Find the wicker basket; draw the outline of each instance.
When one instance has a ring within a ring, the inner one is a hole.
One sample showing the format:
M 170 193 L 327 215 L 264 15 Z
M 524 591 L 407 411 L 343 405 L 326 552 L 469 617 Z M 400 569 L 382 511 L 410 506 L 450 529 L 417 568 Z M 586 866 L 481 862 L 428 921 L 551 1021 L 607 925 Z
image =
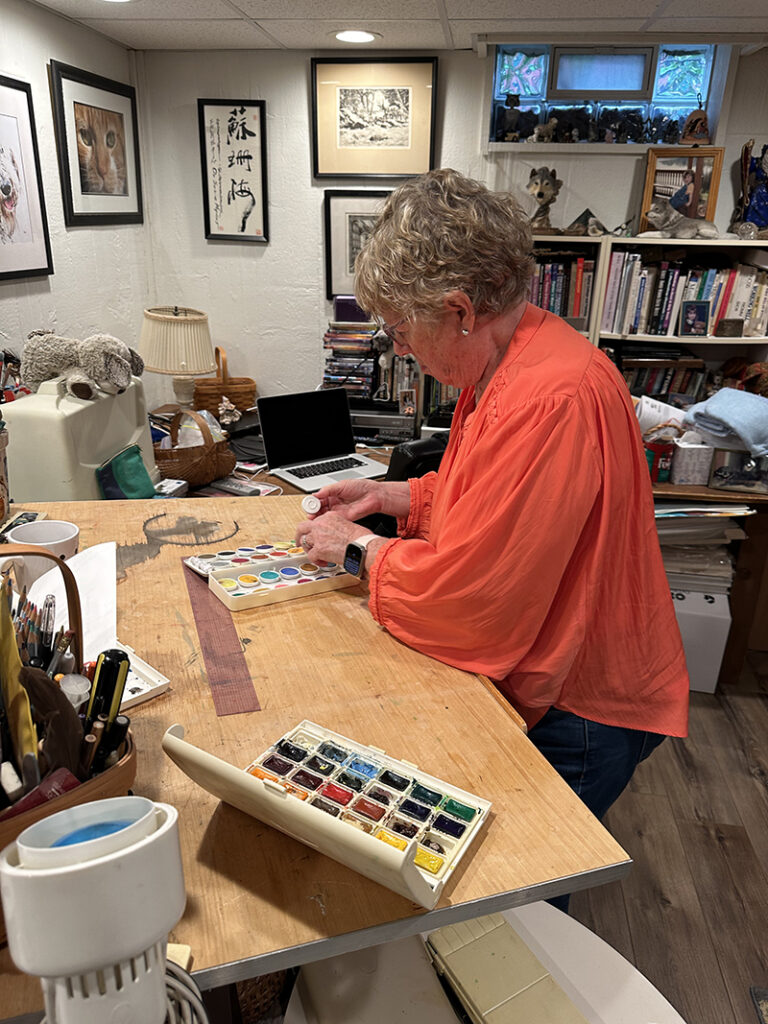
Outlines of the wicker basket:
M 186 480 L 192 487 L 202 487 L 221 477 L 229 475 L 235 467 L 237 457 L 229 450 L 226 440 L 215 442 L 205 418 L 191 410 L 187 409 L 177 412 L 170 425 L 171 449 L 161 449 L 157 443 L 154 447 L 155 460 L 158 470 L 163 478 Z M 187 447 L 177 447 L 179 426 L 184 415 L 190 416 L 197 424 L 204 440 L 204 444 Z
M 231 377 L 228 373 L 226 352 L 222 347 L 216 347 L 215 352 L 218 375 L 211 378 L 200 378 L 195 381 L 193 404 L 195 409 L 210 411 L 214 416 L 219 417 L 219 405 L 224 396 L 238 409 L 243 412 L 252 407 L 256 397 L 256 385 L 253 379 L 246 377 Z
M 0 850 L 4 848 L 16 839 L 27 827 L 52 814 L 89 801 L 124 795 L 129 791 L 136 774 L 136 751 L 132 736 L 129 730 L 123 756 L 115 765 L 60 796 L 5 820 L 0 817 Z M 72 650 L 79 672 L 82 668 L 83 641 L 81 608 L 75 578 L 68 566 L 56 555 L 44 548 L 12 544 L 6 544 L 2 546 L 2 557 L 33 556 L 47 558 L 56 564 L 62 573 L 67 601 L 69 627 L 73 631 Z M 0 907 L 0 943 L 5 937 L 5 927 Z

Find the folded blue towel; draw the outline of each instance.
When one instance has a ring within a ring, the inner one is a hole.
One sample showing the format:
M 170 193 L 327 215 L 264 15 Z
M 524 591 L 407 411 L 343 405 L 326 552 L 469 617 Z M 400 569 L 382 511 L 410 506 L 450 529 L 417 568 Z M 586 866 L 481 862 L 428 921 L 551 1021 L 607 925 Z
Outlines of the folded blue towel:
M 687 411 L 683 420 L 683 424 L 709 436 L 717 447 L 740 447 L 750 451 L 755 458 L 768 454 L 768 398 L 748 392 L 725 387 L 705 401 L 691 406 Z

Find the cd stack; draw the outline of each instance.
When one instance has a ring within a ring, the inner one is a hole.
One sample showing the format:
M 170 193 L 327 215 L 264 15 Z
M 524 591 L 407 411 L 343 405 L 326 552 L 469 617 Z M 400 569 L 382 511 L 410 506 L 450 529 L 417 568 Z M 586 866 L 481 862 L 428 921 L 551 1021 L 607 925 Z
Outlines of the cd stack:
M 343 386 L 352 395 L 359 398 L 371 398 L 373 392 L 376 361 L 376 355 L 371 341 L 377 330 L 377 325 L 371 322 L 331 321 L 324 336 L 324 346 L 326 358 L 323 380 L 323 388 Z

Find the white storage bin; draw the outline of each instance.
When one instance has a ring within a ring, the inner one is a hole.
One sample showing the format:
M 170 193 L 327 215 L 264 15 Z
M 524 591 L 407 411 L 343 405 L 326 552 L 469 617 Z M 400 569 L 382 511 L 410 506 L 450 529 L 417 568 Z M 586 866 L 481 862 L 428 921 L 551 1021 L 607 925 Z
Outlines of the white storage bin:
M 87 500 L 101 498 L 95 473 L 97 468 L 128 445 L 135 443 L 141 447 L 143 460 L 153 480 L 158 481 L 142 382 L 134 376 L 126 391 L 117 395 L 100 394 L 96 399 L 86 400 L 70 396 L 59 379 L 44 382 L 37 393 L 3 405 L 3 416 L 6 421 L 8 437 L 7 457 L 10 497 L 16 502 Z
M 709 594 L 690 591 L 672 590 L 673 603 L 682 637 L 690 680 L 690 690 L 711 693 L 715 691 L 721 663 L 731 624 L 728 596 L 724 594 Z

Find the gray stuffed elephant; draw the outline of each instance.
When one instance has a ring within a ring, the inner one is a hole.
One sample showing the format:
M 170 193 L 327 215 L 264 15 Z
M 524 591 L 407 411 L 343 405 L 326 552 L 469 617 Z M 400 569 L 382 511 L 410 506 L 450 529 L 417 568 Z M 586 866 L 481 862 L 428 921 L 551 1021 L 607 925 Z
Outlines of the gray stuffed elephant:
M 95 334 L 81 341 L 57 336 L 48 331 L 40 330 L 29 333 L 22 355 L 20 374 L 22 382 L 35 392 L 43 381 L 60 377 L 64 380 L 68 392 L 79 399 L 95 398 L 97 390 L 110 394 L 120 393 L 128 387 L 132 375 L 141 375 L 145 366 L 139 354 L 119 340 L 107 334 Z

